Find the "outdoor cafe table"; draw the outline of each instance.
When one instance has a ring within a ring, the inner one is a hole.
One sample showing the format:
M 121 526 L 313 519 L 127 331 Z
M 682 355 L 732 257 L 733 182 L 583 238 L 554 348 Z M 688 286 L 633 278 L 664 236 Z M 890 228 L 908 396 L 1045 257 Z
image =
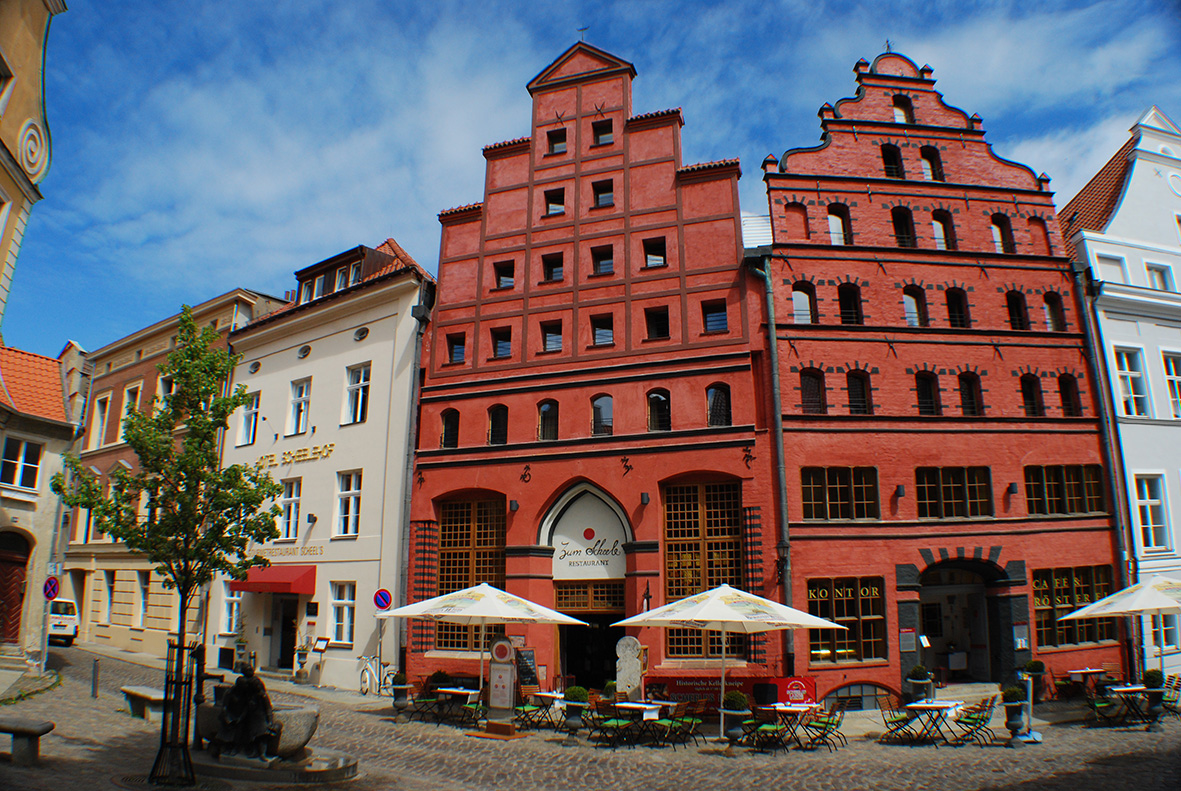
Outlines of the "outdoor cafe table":
M 1108 687 L 1108 691 L 1119 695 L 1125 706 L 1125 716 L 1146 723 L 1151 722 L 1141 705 L 1141 697 L 1147 691 L 1147 687 L 1143 685 L 1128 685 L 1126 686 L 1116 686 Z
M 636 736 L 636 740 L 642 737 L 649 729 L 648 723 L 658 720 L 663 705 L 656 703 L 624 701 L 615 703 L 615 709 L 631 717 L 639 725 Z
M 456 687 L 438 687 L 435 692 L 445 697 L 440 699 L 437 707 L 436 718 L 438 722 L 457 719 L 459 710 L 466 704 L 475 702 L 480 690 Z
M 1097 679 L 1107 672 L 1103 669 L 1086 667 L 1067 671 L 1070 677 L 1072 682 L 1081 684 L 1084 690 L 1089 690 L 1094 691 Z
M 951 712 L 963 706 L 964 701 L 935 700 L 931 701 L 923 701 L 907 704 L 906 708 L 915 713 L 922 723 L 922 727 L 912 744 L 928 739 L 937 748 L 938 744 L 937 737 L 947 743 L 951 743 L 941 728 Z
M 774 710 L 778 713 L 780 721 L 787 732 L 783 741 L 785 745 L 793 739 L 802 750 L 803 745 L 799 735 L 799 729 L 807 715 L 822 707 L 818 703 L 806 703 L 796 704 L 779 702 L 768 706 L 759 708 L 769 708 Z
M 537 692 L 532 694 L 532 697 L 547 701 L 548 705 L 546 710 L 545 721 L 553 727 L 558 728 L 563 718 L 565 706 L 564 692 Z

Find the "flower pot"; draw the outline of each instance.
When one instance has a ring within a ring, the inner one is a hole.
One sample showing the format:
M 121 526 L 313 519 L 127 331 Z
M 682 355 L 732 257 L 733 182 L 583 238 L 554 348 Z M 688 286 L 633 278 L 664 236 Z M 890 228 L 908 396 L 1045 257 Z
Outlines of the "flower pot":
M 1008 747 L 1014 748 L 1023 746 L 1024 743 L 1019 740 L 1017 736 L 1024 727 L 1024 701 L 1005 702 L 1004 705 L 1006 717 L 1005 726 L 1010 732 L 1011 739 L 1007 744 Z
M 933 680 L 929 678 L 923 679 L 917 679 L 907 678 L 906 681 L 910 686 L 909 702 L 916 702 L 924 700 L 930 700 L 934 698 L 934 684 Z
M 1147 704 L 1145 714 L 1149 721 L 1148 730 L 1158 729 L 1162 714 L 1163 698 L 1165 691 L 1163 688 L 1146 689 Z

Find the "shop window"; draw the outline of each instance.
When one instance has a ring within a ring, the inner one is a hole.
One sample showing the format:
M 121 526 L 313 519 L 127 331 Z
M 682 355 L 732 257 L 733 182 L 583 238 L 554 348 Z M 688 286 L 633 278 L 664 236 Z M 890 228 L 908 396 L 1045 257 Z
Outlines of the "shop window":
M 1028 513 L 1032 515 L 1064 515 L 1098 513 L 1105 512 L 1106 508 L 1101 466 L 1097 465 L 1033 465 L 1024 467 L 1027 507 Z
M 807 580 L 807 594 L 809 613 L 841 624 L 847 629 L 809 629 L 809 658 L 812 663 L 834 663 L 850 661 L 883 660 L 888 659 L 885 610 L 885 582 L 883 577 L 849 577 L 845 578 L 815 578 Z
M 954 518 L 992 516 L 994 511 L 989 467 L 920 467 L 915 472 L 917 514 L 919 518 Z
M 1032 574 L 1035 624 L 1038 647 L 1043 648 L 1115 640 L 1118 636 L 1116 618 L 1058 620 L 1063 616 L 1112 593 L 1112 566 L 1085 566 L 1034 570 Z
M 801 473 L 803 519 L 808 520 L 835 520 L 880 519 L 878 478 L 876 467 L 803 467 Z
M 478 500 L 444 501 L 439 508 L 438 593 L 442 595 L 483 583 L 502 588 L 505 584 L 506 505 L 504 498 Z M 480 651 L 480 626 L 439 623 L 435 627 L 435 648 L 439 650 Z M 488 626 L 486 630 L 486 640 L 503 631 L 503 627 Z

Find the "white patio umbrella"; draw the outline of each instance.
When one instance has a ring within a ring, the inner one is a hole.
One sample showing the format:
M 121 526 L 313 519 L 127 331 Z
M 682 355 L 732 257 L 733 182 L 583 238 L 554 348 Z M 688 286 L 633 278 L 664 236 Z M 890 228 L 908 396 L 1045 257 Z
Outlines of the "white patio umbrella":
M 844 626 L 739 589 L 724 584 L 719 587 L 690 596 L 617 622 L 613 626 L 655 626 L 669 628 L 690 628 L 719 631 L 722 635 L 721 690 L 719 698 L 719 710 L 725 693 L 725 647 L 728 633 L 754 633 L 801 628 L 847 629 Z M 719 716 L 720 737 L 724 737 L 724 724 Z
M 542 623 L 576 625 L 588 625 L 583 621 L 576 619 L 490 585 L 483 583 L 478 585 L 391 610 L 378 612 L 376 618 L 401 617 L 480 626 L 480 691 L 483 687 L 486 624 L 526 623 Z
M 1132 615 L 1137 616 L 1156 615 L 1158 624 L 1157 648 L 1163 673 L 1163 614 L 1181 614 L 1181 581 L 1161 575 L 1154 576 L 1114 593 L 1060 618 L 1060 620 L 1090 618 L 1121 615 Z

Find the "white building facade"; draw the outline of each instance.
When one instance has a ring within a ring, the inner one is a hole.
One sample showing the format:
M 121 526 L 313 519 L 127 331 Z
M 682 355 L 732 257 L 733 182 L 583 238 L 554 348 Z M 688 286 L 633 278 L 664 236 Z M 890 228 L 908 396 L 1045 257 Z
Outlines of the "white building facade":
M 363 656 L 380 654 L 384 662 L 399 660 L 399 625 L 375 619 L 374 593 L 388 589 L 396 607 L 402 591 L 405 531 L 421 331 L 433 296 L 433 280 L 391 239 L 376 249 L 359 247 L 297 272 L 296 302 L 233 333 L 229 341 L 241 360 L 234 373 L 234 386 L 245 385 L 253 400 L 232 417 L 223 448 L 224 464 L 261 464 L 283 488 L 278 538 L 252 550 L 268 558 L 272 566 L 252 569 L 246 580 L 218 580 L 211 586 L 207 644 L 208 663 L 231 668 L 236 650 L 251 653 L 258 667 L 296 673 L 302 669 L 313 683 L 349 688 L 357 684 Z M 304 647 L 317 647 L 300 667 Z
M 1154 106 L 1132 127 L 1130 140 L 1059 213 L 1063 233 L 1075 248 L 1077 264 L 1091 282 L 1087 290 L 1093 339 L 1111 392 L 1108 404 L 1111 440 L 1123 474 L 1117 485 L 1123 489 L 1126 549 L 1133 581 L 1161 573 L 1181 580 L 1181 406 L 1181 226 L 1181 131 L 1164 113 Z M 1181 673 L 1181 626 L 1177 615 L 1165 615 L 1163 622 L 1141 618 L 1142 667 L 1159 667 L 1162 649 L 1166 673 Z

